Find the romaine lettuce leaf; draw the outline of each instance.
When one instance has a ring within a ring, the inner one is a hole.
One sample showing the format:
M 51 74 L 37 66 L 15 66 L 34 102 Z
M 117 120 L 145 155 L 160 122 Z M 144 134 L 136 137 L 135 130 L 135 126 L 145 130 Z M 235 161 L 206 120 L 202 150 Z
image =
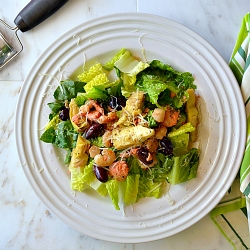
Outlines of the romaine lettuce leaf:
M 135 75 L 133 76 L 123 73 L 121 73 L 121 76 L 123 81 L 123 85 L 121 89 L 121 92 L 123 96 L 128 97 L 134 92 L 136 91 L 136 89 L 134 85 L 136 81 L 136 77 Z
M 87 83 L 84 88 L 87 93 L 95 86 L 99 86 L 99 85 L 107 87 L 105 85 L 109 83 L 109 79 L 108 79 L 106 74 L 105 73 L 101 73 L 103 74 L 100 74 L 94 77 L 91 81 L 87 82 Z M 108 85 L 107 86 L 108 88 Z
M 133 92 L 135 91 L 135 89 L 134 85 L 136 81 L 136 77 L 138 73 L 139 73 L 148 67 L 149 67 L 149 64 L 141 61 L 136 60 L 130 53 L 129 51 L 125 51 L 125 53 L 121 55 L 120 59 L 114 63 L 114 66 L 121 72 L 118 72 L 118 76 L 120 76 L 123 81 L 122 94 L 127 97 Z
M 174 185 L 184 182 L 188 180 L 196 177 L 197 169 L 198 169 L 199 159 L 198 151 L 196 148 L 192 148 L 187 154 L 180 156 L 178 156 L 174 157 L 174 164 L 170 173 L 167 178 L 168 182 Z
M 96 179 L 95 175 L 93 171 L 93 161 L 91 161 L 88 165 L 83 168 L 73 168 L 69 171 L 71 171 L 71 186 L 72 190 L 75 190 L 82 191 L 87 188 L 88 188 L 91 183 Z
M 101 100 L 102 103 L 109 100 L 110 97 L 109 96 L 107 92 L 104 87 L 105 86 L 93 86 L 93 88 L 87 93 L 78 93 L 77 97 L 75 99 L 76 104 L 79 106 L 83 105 L 88 99 L 99 100 Z
M 137 201 L 137 197 L 139 184 L 139 180 L 140 176 L 139 174 L 134 174 L 136 175 L 129 174 L 126 179 L 125 184 L 126 182 L 126 186 L 123 200 L 125 204 L 133 204 Z
M 182 133 L 184 134 L 177 135 L 170 138 L 171 141 L 173 145 L 173 155 L 175 156 L 179 156 L 187 153 L 188 151 L 189 137 L 189 133 Z
M 119 184 L 117 180 L 112 179 L 110 180 L 105 183 L 106 185 L 107 190 L 109 195 L 116 210 L 120 210 L 119 203 Z
M 153 167 L 149 170 L 152 170 L 147 173 L 151 175 L 147 178 L 150 178 L 157 182 L 158 181 L 162 181 L 166 179 L 172 168 L 174 161 L 173 162 L 173 157 L 169 157 L 163 154 L 164 153 L 159 153 L 158 152 L 157 157 L 158 164 Z
M 188 98 L 187 89 L 194 89 L 197 87 L 193 83 L 194 79 L 190 72 L 180 72 L 172 68 L 172 67 L 157 60 L 153 60 L 150 64 L 150 66 L 138 74 L 137 77 L 136 86 L 143 89 L 147 92 L 150 97 L 151 102 L 158 105 L 163 105 L 170 104 L 176 108 L 181 108 Z M 169 96 L 171 91 L 175 96 Z
M 83 177 L 84 173 L 83 173 L 77 168 L 71 170 L 71 180 L 70 185 L 71 183 L 71 189 L 74 190 L 81 192 L 90 187 L 84 182 Z
M 168 133 L 168 136 L 169 138 L 179 135 L 189 132 L 191 132 L 195 130 L 195 127 L 192 126 L 190 122 L 186 123 L 181 126 L 177 129 L 175 129 L 172 131 Z
M 157 75 L 160 75 L 160 72 L 163 73 L 165 72 L 166 75 L 162 77 L 168 78 L 168 82 L 171 78 L 171 80 L 175 81 L 178 88 L 183 90 L 192 89 L 196 89 L 196 85 L 193 83 L 194 79 L 191 73 L 189 72 L 181 72 L 174 69 L 169 65 L 165 64 L 158 60 L 154 60 L 150 63 L 150 67 L 152 67 L 155 71 Z
M 143 76 L 142 87 L 143 85 L 142 90 L 144 91 L 148 94 L 150 101 L 153 104 L 158 104 L 158 99 L 159 95 L 171 85 L 171 83 L 167 84 L 161 81 L 156 80 L 152 80 L 152 78 L 147 76 L 145 76 L 144 78 Z M 175 87 L 174 85 L 173 87 Z
M 97 76 L 102 74 L 104 73 L 102 65 L 99 62 L 95 64 L 89 68 L 89 70 L 84 71 L 84 72 L 79 75 L 78 74 L 78 79 L 82 82 L 88 83 L 89 82 Z
M 107 62 L 106 61 L 105 65 L 102 67 L 108 71 L 111 71 L 114 67 L 115 62 L 119 60 L 123 54 L 127 51 L 126 49 L 122 48 L 116 55 Z
M 100 182 L 99 180 L 95 178 L 95 180 L 94 181 L 90 183 L 91 188 L 92 188 L 101 195 L 104 196 L 106 196 L 108 192 L 107 193 L 107 189 L 105 183 Z
M 141 61 L 136 60 L 130 53 L 131 52 L 127 51 L 123 54 L 122 54 L 119 60 L 115 62 L 114 66 L 120 70 L 122 72 L 131 76 L 135 76 L 140 72 L 144 70 L 145 68 L 149 67 L 149 64 Z
M 66 154 L 65 155 L 64 162 L 65 164 L 69 164 L 71 160 L 71 157 L 72 149 L 66 149 Z
M 84 91 L 82 92 L 85 92 L 90 95 L 94 95 L 95 97 L 96 93 L 95 92 L 93 93 L 91 92 L 95 86 L 98 89 L 103 91 L 105 89 L 118 85 L 120 81 L 118 78 L 112 82 L 110 82 L 108 78 L 107 73 L 103 68 L 101 64 L 99 62 L 95 64 L 88 70 L 83 72 L 82 74 L 78 75 L 78 79 L 79 79 L 87 84 L 84 87 Z M 86 96 L 89 98 L 92 98 L 90 97 Z
M 135 157 L 131 156 L 127 159 L 128 166 L 130 166 L 129 174 L 130 172 L 130 174 L 134 174 L 134 175 L 138 174 L 140 175 L 142 170 L 138 163 L 138 161 Z
M 146 177 L 141 177 L 139 180 L 138 196 L 138 200 L 140 198 L 150 197 L 159 198 L 161 195 L 161 188 L 162 182 L 155 182 L 151 179 L 145 178 Z
M 114 84 L 111 86 L 107 88 L 107 91 L 110 96 L 121 97 L 122 97 L 121 88 L 123 83 L 122 80 L 121 81 L 120 79 L 116 81 L 116 84 Z
M 86 96 L 86 93 L 78 93 L 75 99 L 74 100 L 77 106 L 80 107 L 81 106 L 88 100 Z
M 182 125 L 176 129 L 173 129 L 173 131 L 169 132 L 168 135 L 173 145 L 173 152 L 174 156 L 179 156 L 187 153 L 188 152 L 188 148 L 190 135 L 189 133 L 195 130 L 195 127 L 192 126 L 190 122 L 189 122 Z

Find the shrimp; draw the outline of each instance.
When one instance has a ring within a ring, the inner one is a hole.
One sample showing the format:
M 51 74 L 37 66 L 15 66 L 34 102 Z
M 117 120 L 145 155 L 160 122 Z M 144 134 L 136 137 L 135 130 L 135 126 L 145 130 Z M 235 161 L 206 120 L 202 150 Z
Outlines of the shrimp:
M 100 116 L 98 120 L 96 121 L 101 124 L 105 124 L 115 121 L 117 118 L 117 116 L 115 112 L 110 112 L 106 115 L 104 115 Z
M 103 115 L 104 115 L 104 109 L 100 106 L 98 102 L 94 100 L 90 100 L 85 103 L 85 104 L 80 107 L 79 112 L 78 114 L 82 114 L 81 115 L 86 117 L 89 120 L 94 121 Z
M 100 106 L 98 102 L 94 100 L 90 100 L 88 101 L 83 105 L 80 107 L 80 112 L 81 112 L 85 115 L 91 112 L 92 111 L 94 111 L 91 109 L 94 109 L 100 113 L 102 115 L 104 115 L 104 109 Z
M 116 160 L 116 156 L 114 152 L 112 150 L 108 149 L 103 149 L 101 153 L 102 154 L 97 154 L 94 158 L 94 160 L 95 164 L 101 167 L 108 166 L 109 166 Z
M 112 133 L 112 131 L 108 130 L 103 134 L 102 139 L 103 143 L 105 147 L 111 147 L 112 143 L 111 139 Z
M 160 122 L 159 123 L 164 121 L 165 114 L 165 110 L 160 108 L 155 108 L 152 114 L 152 116 L 156 122 Z
M 113 164 L 109 166 L 109 173 L 115 180 L 120 181 L 121 181 L 125 180 L 128 175 L 129 171 L 129 169 L 128 164 L 124 161 L 116 161 L 118 162 L 114 162 Z
M 86 116 L 85 116 L 80 112 L 78 113 L 73 116 L 72 117 L 72 122 L 74 123 L 79 127 L 83 127 L 87 125 L 88 124 L 87 121 Z
M 100 148 L 96 146 L 92 145 L 94 146 L 91 146 L 89 149 L 89 154 L 91 158 L 93 158 L 97 155 L 100 154 Z
M 175 110 L 175 109 L 169 106 L 166 107 L 166 108 L 164 120 L 162 123 L 163 125 L 167 127 L 171 127 L 175 125 L 176 125 L 176 124 L 178 120 L 180 111 L 179 110 Z

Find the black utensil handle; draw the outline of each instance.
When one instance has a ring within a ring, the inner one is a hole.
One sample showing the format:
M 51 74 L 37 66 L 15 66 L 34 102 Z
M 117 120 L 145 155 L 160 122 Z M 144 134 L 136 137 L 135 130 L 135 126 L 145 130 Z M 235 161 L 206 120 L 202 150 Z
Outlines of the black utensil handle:
M 21 11 L 17 16 L 14 21 L 14 22 L 19 29 L 23 32 L 25 32 L 33 28 L 39 24 L 52 15 L 64 5 L 69 0 L 31 0 Z

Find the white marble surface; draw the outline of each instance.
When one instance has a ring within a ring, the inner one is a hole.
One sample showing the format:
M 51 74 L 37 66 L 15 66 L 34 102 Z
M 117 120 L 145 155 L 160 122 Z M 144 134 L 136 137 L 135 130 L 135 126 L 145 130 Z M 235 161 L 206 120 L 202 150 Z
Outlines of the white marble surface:
M 119 12 L 145 12 L 164 16 L 180 23 L 195 31 L 215 47 L 225 60 L 229 60 L 241 23 L 242 18 L 248 9 L 249 4 L 248 0 L 235 1 L 195 0 L 184 1 L 180 0 L 159 0 L 155 1 L 145 0 L 129 0 L 125 1 L 111 0 L 107 1 L 101 0 L 71 0 L 56 14 L 33 30 L 26 33 L 18 33 L 25 48 L 15 61 L 0 72 L 0 90 L 1 100 L 0 125 L 0 234 L 0 249 L 109 249 L 132 249 L 137 250 L 162 249 L 225 249 L 229 250 L 233 248 L 212 221 L 208 215 L 191 227 L 178 234 L 168 238 L 153 242 L 141 244 L 120 244 L 101 241 L 81 234 L 66 225 L 50 212 L 48 208 L 41 203 L 34 193 L 25 177 L 19 162 L 16 150 L 14 132 L 15 110 L 18 96 L 24 80 L 30 69 L 43 50 L 59 36 L 76 25 L 96 17 Z M 0 2 L 0 18 L 13 25 L 13 21 L 18 12 L 27 4 L 29 0 L 9 1 Z M 0 30 L 12 41 L 11 33 L 0 26 Z

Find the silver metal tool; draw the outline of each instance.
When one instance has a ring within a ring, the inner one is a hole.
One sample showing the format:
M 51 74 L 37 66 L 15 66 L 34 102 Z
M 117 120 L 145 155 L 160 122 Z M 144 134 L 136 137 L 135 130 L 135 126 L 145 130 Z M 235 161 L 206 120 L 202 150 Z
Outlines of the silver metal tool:
M 4 21 L 0 19 L 0 23 L 15 33 L 15 37 L 17 41 L 19 48 L 15 49 L 7 40 L 0 31 L 0 70 L 16 57 L 23 49 L 23 46 L 17 34 L 18 31 L 25 32 L 32 29 L 39 24 L 52 15 L 64 5 L 69 0 L 31 0 L 21 11 L 17 16 L 14 21 L 16 26 L 12 27 Z

